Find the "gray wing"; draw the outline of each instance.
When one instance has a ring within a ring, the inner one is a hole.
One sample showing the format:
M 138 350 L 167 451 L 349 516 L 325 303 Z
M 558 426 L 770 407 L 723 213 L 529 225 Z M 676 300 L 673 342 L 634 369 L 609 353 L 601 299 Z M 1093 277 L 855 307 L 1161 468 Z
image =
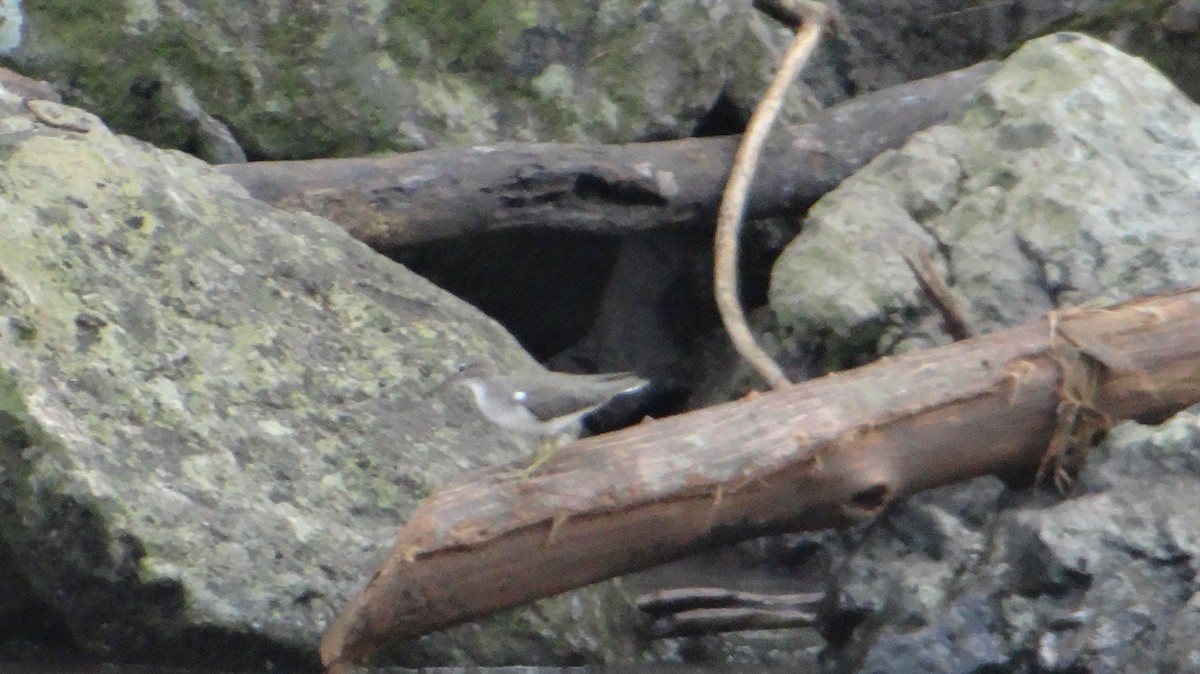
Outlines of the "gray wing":
M 523 404 L 540 420 L 544 421 L 576 414 L 586 415 L 618 395 L 633 392 L 645 386 L 647 381 L 627 373 L 619 373 L 592 375 L 577 375 L 549 372 L 543 372 L 525 379 L 516 377 L 508 378 L 513 390 L 524 392 Z

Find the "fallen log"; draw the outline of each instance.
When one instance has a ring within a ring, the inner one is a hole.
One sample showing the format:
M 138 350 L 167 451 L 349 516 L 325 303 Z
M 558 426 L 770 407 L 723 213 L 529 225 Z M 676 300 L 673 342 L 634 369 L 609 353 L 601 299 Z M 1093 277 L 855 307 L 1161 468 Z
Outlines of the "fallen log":
M 218 167 L 259 199 L 282 208 L 306 210 L 324 216 L 377 250 L 391 250 L 417 243 L 514 228 L 543 227 L 598 233 L 614 233 L 670 226 L 712 226 L 740 138 L 735 136 L 620 145 L 521 144 L 510 143 L 361 158 L 228 164 Z M 748 218 L 800 212 L 882 151 L 902 145 L 912 134 L 948 118 L 998 65 L 990 62 L 883 90 L 831 108 L 790 138 L 779 137 L 763 157 L 749 201 Z
M 330 626 L 321 645 L 322 660 L 333 668 L 362 659 L 388 640 L 411 638 L 509 607 L 724 544 L 768 534 L 840 526 L 874 516 L 893 501 L 915 492 L 988 473 L 1027 484 L 1049 464 L 1056 479 L 1078 468 L 1098 431 L 1115 419 L 1156 423 L 1200 400 L 1200 289 L 1189 289 L 1096 309 L 1065 309 L 1011 330 L 883 360 L 866 367 L 573 443 L 526 481 L 512 477 L 512 467 L 490 469 L 449 485 L 425 501 L 402 530 L 388 559 Z

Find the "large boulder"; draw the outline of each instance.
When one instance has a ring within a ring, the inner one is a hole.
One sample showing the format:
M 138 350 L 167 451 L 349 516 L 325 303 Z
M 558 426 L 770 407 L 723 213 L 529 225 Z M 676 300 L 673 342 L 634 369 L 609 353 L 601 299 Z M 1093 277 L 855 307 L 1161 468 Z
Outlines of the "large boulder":
M 1117 299 L 1200 283 L 1200 182 L 1200 108 L 1146 63 L 1080 34 L 1060 34 L 1033 41 L 1010 57 L 956 119 L 918 134 L 900 150 L 885 152 L 812 207 L 799 236 L 789 244 L 774 266 L 769 301 L 783 331 L 802 343 L 826 339 L 855 352 L 922 346 L 945 339 L 902 254 L 928 248 L 977 327 L 985 332 L 1033 319 L 1058 306 Z
M 948 340 L 900 254 L 928 246 L 941 271 L 979 330 L 994 331 L 1071 304 L 1092 304 L 1200 283 L 1200 109 L 1146 63 L 1080 34 L 1059 34 L 1031 42 L 1011 56 L 956 119 L 916 135 L 905 147 L 881 156 L 818 203 L 774 269 L 770 303 L 782 327 L 775 336 L 799 351 L 818 344 L 831 366 Z M 849 531 L 792 538 L 791 550 L 817 550 L 828 560 L 831 603 L 820 624 L 830 643 L 822 658 L 830 672 L 1192 671 L 1200 660 L 1195 643 L 1200 540 L 1194 512 L 1200 504 L 1200 434 L 1194 409 L 1156 429 L 1125 423 L 1092 456 L 1069 497 L 1006 486 L 987 477 L 909 498 L 869 524 Z
M 844 534 L 819 534 L 791 542 L 795 546 L 817 543 L 832 562 L 829 586 L 834 599 L 820 625 L 833 644 L 824 654 L 829 672 L 976 672 L 1017 673 L 1035 671 L 1139 673 L 1194 671 L 1200 663 L 1200 646 L 1194 636 L 1200 621 L 1200 522 L 1194 514 L 1200 499 L 1200 410 L 1192 408 L 1157 428 L 1128 423 L 1116 428 L 1111 438 L 1095 453 L 1070 498 L 1008 490 L 994 478 L 983 478 L 922 494 L 897 505 L 877 521 Z
M 337 610 L 363 586 L 408 514 L 431 489 L 473 468 L 516 460 L 532 450 L 534 440 L 511 437 L 486 424 L 446 378 L 466 355 L 483 356 L 515 369 L 534 365 L 506 331 L 464 303 L 350 238 L 334 224 L 314 216 L 281 212 L 250 198 L 240 186 L 194 158 L 114 134 L 91 114 L 42 100 L 28 103 L 0 91 L 0 445 L 0 561 L 6 592 L 0 619 L 5 625 L 30 625 L 30 614 L 68 636 L 57 648 L 93 659 L 235 669 L 314 666 L 320 633 Z M 615 591 L 611 584 L 402 646 L 395 657 L 410 664 L 599 661 L 637 648 L 627 640 L 609 638 L 625 614 L 598 602 Z
M 689 136 L 721 99 L 744 111 L 761 94 L 788 39 L 787 31 L 764 18 L 747 3 L 702 1 L 581 3 L 574 0 L 541 0 L 529 2 L 353 2 L 349 0 L 270 3 L 201 3 L 110 1 L 68 2 L 6 3 L 4 25 L 20 27 L 9 36 L 0 31 L 0 50 L 16 70 L 61 84 L 70 101 L 93 110 L 116 129 L 162 146 L 188 150 L 212 161 L 237 161 L 242 146 L 251 157 L 278 159 L 360 155 L 379 150 L 407 150 L 506 141 L 616 142 Z

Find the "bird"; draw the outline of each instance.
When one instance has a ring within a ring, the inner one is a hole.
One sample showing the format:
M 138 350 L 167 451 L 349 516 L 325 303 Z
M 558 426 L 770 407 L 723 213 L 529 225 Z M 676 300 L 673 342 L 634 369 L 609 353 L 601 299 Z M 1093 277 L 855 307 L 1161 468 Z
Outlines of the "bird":
M 494 424 L 509 431 L 539 436 L 542 441 L 532 463 L 520 472 L 527 477 L 554 456 L 563 441 L 576 438 L 582 430 L 583 419 L 615 398 L 643 390 L 650 382 L 630 373 L 573 374 L 544 370 L 501 375 L 490 362 L 474 361 L 456 365 L 456 379 L 471 392 L 473 401 L 481 415 Z

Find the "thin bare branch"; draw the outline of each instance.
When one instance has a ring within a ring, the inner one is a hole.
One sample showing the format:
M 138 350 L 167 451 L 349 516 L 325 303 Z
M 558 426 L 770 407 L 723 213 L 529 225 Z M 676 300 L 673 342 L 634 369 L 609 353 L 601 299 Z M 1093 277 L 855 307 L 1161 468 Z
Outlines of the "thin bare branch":
M 977 333 L 971 325 L 958 299 L 935 267 L 929 253 L 923 249 L 919 249 L 914 252 L 904 252 L 903 257 L 922 290 L 941 315 L 944 328 L 953 339 L 960 340 L 976 336 Z
M 737 269 L 740 231 L 744 218 L 746 200 L 756 171 L 762 147 L 777 117 L 788 88 L 816 48 L 828 12 L 822 5 L 806 2 L 803 6 L 804 18 L 777 74 L 751 117 L 736 156 L 717 219 L 715 239 L 714 286 L 715 298 L 723 323 L 736 351 L 775 389 L 789 386 L 790 382 L 782 369 L 758 343 L 748 326 L 741 305 Z

